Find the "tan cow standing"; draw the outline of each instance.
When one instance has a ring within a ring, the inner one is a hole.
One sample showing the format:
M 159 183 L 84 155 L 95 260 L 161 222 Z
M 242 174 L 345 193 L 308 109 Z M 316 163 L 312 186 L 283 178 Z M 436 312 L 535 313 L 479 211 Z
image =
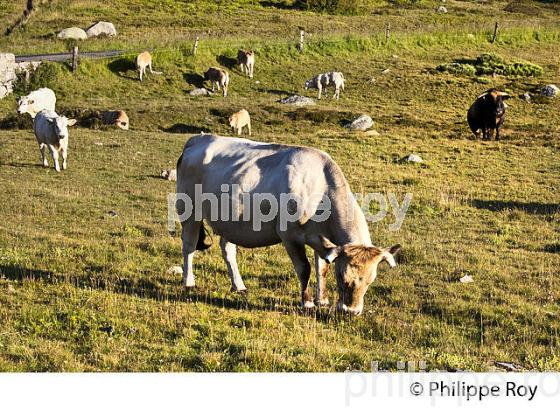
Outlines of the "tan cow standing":
M 139 72 L 139 78 L 141 82 L 143 80 L 143 76 L 146 72 L 146 68 L 149 68 L 151 74 L 162 74 L 162 72 L 154 71 L 153 72 L 152 65 L 152 58 L 151 54 L 147 51 L 145 51 L 138 55 L 137 59 L 136 60 L 136 65 L 137 69 Z
M 204 81 L 210 81 L 212 85 L 212 91 L 214 91 L 216 84 L 219 92 L 221 86 L 223 90 L 223 96 L 226 97 L 228 92 L 229 80 L 229 73 L 225 70 L 221 68 L 215 67 L 210 67 L 204 74 Z
M 238 51 L 237 61 L 240 68 L 241 72 L 247 74 L 249 78 L 253 78 L 253 74 L 255 61 L 255 56 L 253 51 L 249 50 L 244 50 L 242 49 Z
M 250 116 L 247 110 L 243 109 L 229 116 L 229 124 L 238 135 L 241 135 L 243 127 L 247 126 L 249 136 L 251 136 L 251 123 Z

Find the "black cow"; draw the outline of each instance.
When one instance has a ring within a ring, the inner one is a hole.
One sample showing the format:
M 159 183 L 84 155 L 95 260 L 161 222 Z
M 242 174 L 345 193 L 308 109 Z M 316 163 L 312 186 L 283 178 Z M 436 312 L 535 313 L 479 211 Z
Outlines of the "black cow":
M 478 131 L 481 130 L 483 135 L 483 139 L 487 140 L 491 138 L 491 130 L 495 130 L 495 139 L 499 141 L 499 129 L 504 123 L 506 107 L 504 100 L 511 97 L 507 94 L 495 89 L 491 89 L 478 97 L 468 110 L 467 119 L 469 126 L 475 136 L 478 136 Z

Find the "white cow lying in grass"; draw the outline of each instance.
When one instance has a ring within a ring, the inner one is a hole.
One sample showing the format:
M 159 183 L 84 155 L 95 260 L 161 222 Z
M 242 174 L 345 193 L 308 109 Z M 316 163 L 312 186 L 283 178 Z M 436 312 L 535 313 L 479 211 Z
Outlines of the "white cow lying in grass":
M 312 88 L 314 89 L 318 89 L 318 99 L 321 99 L 322 90 L 325 89 L 325 96 L 327 93 L 326 88 L 329 86 L 334 86 L 335 90 L 333 97 L 339 100 L 340 90 L 344 90 L 344 84 L 345 80 L 343 74 L 340 72 L 328 72 L 317 75 L 313 78 L 306 81 L 305 84 L 305 90 Z
M 76 119 L 69 119 L 63 116 L 59 116 L 55 111 L 42 110 L 36 115 L 33 123 L 35 135 L 40 148 L 43 166 L 48 167 L 48 162 L 44 151 L 48 147 L 52 157 L 57 172 L 60 172 L 59 157 L 59 151 L 62 156 L 62 170 L 67 168 L 68 141 L 69 137 L 68 128 L 76 123 Z
M 29 95 L 20 97 L 17 101 L 18 107 L 18 113 L 21 114 L 28 113 L 33 119 L 41 110 L 55 111 L 56 99 L 55 93 L 50 88 L 41 88 L 31 92 Z

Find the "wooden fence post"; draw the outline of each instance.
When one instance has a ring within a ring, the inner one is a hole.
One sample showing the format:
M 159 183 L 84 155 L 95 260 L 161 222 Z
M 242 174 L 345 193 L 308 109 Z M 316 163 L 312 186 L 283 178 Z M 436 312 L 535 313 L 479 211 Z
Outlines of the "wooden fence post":
M 495 26 L 493 36 L 491 42 L 492 43 L 494 43 L 495 42 L 497 38 L 499 25 L 498 22 L 495 22 Z
M 72 71 L 74 74 L 77 70 L 78 62 L 78 47 L 76 46 L 73 47 L 72 56 Z
M 304 38 L 305 34 L 304 30 L 300 30 L 299 48 L 299 51 L 302 52 L 304 51 Z
M 199 42 L 199 36 L 196 36 L 192 51 L 192 54 L 195 55 L 196 55 L 197 50 Z
M 390 25 L 391 24 L 387 23 L 385 29 L 385 43 L 388 44 L 390 37 Z

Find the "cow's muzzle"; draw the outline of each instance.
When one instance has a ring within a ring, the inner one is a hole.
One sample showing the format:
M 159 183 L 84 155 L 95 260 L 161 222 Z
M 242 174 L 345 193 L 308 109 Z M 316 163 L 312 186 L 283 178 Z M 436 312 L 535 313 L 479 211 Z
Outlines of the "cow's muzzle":
M 347 305 L 341 302 L 338 302 L 337 306 L 337 310 L 342 313 L 345 313 L 353 316 L 357 316 L 361 314 L 363 309 L 363 307 L 357 308 L 348 307 Z

